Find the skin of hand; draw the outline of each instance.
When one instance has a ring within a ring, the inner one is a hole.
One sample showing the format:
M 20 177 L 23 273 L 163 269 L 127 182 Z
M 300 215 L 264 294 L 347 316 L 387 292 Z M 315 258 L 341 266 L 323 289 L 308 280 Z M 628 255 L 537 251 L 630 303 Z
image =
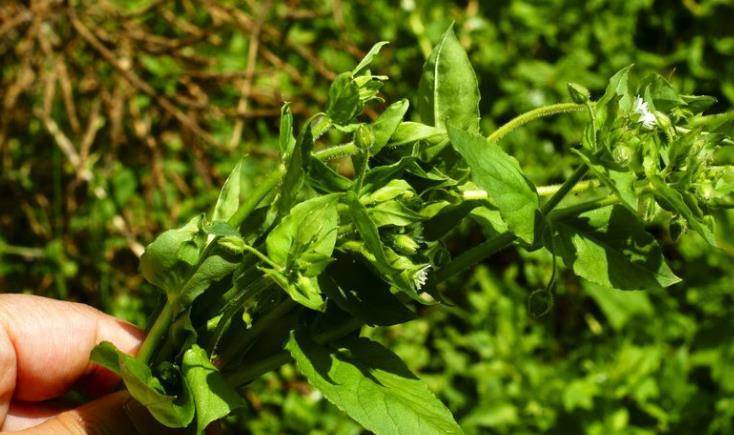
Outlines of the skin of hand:
M 110 341 L 123 351 L 131 354 L 135 353 L 143 337 L 143 332 L 134 326 L 82 304 L 54 300 L 37 296 L 14 294 L 0 294 L 0 426 L 1 430 L 29 434 L 95 434 L 180 433 L 160 426 L 146 410 L 123 391 L 114 392 L 119 384 L 119 379 L 112 372 L 89 362 L 89 355 L 94 346 L 103 341 Z M 97 399 L 73 409 L 53 401 L 71 389 L 75 389 Z

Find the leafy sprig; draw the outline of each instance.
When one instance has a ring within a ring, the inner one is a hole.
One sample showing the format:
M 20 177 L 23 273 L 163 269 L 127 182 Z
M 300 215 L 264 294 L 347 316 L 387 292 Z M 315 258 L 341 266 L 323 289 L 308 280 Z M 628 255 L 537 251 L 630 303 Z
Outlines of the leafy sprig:
M 480 136 L 477 79 L 462 47 L 449 27 L 426 63 L 415 101 L 421 121 L 407 119 L 409 100 L 400 100 L 388 106 L 372 123 L 359 116 L 367 105 L 383 101 L 378 92 L 386 77 L 373 75 L 368 66 L 385 43 L 378 43 L 354 70 L 338 75 L 330 88 L 327 109 L 302 123 L 295 138 L 294 120 L 287 104 L 282 107 L 279 144 L 283 164 L 251 192 L 241 192 L 241 164 L 229 176 L 211 213 L 194 218 L 180 228 L 164 232 L 148 246 L 140 262 L 143 276 L 166 293 L 166 300 L 136 358 L 124 355 L 107 342 L 94 349 L 92 360 L 120 374 L 127 388 L 164 426 L 204 428 L 243 404 L 237 390 L 262 374 L 293 359 L 311 384 L 364 427 L 378 433 L 462 433 L 448 410 L 390 350 L 357 335 L 361 327 L 394 325 L 416 318 L 416 306 L 442 302 L 441 284 L 502 248 L 513 245 L 524 250 L 545 249 L 578 276 L 608 289 L 639 290 L 670 286 L 680 281 L 667 265 L 655 237 L 646 231 L 646 224 L 666 217 L 675 236 L 689 227 L 715 246 L 713 210 L 731 204 L 733 168 L 716 160 L 718 148 L 727 145 L 732 114 L 702 116 L 711 98 L 678 94 L 664 78 L 653 74 L 633 85 L 628 67 L 613 76 L 604 95 L 595 101 L 580 85 L 569 85 L 572 102 L 540 108 L 517 117 L 487 137 Z M 539 117 L 582 110 L 588 119 L 582 143 L 572 151 L 579 157 L 575 172 L 544 201 L 518 161 L 504 151 L 498 141 L 515 129 Z M 486 228 L 487 240 L 452 259 L 445 246 L 455 226 L 468 219 Z M 326 163 L 331 159 L 349 157 L 354 173 L 347 177 Z M 572 203 L 568 194 L 582 182 L 588 183 L 587 201 Z

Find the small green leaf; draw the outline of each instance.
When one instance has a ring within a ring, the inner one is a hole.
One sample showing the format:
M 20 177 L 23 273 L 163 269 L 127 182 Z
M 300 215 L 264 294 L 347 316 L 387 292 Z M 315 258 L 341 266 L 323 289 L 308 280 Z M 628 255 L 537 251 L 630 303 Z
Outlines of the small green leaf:
M 266 240 L 266 246 L 269 257 L 275 263 L 287 269 L 297 260 L 308 261 L 309 257 L 320 258 L 330 258 L 336 241 L 338 218 L 336 206 L 339 197 L 336 193 L 313 198 L 297 204 L 285 218 L 271 231 Z M 320 272 L 318 269 L 315 273 L 309 275 L 314 276 Z
M 294 148 L 288 159 L 287 166 L 284 178 L 279 190 L 279 197 L 276 206 L 280 216 L 286 214 L 295 203 L 305 178 L 305 170 L 310 157 L 310 153 L 313 148 L 313 137 L 310 123 L 306 123 L 301 132 Z
M 214 247 L 209 254 L 194 269 L 186 281 L 182 283 L 178 292 L 178 296 L 185 307 L 192 302 L 212 284 L 223 279 L 233 272 L 238 263 L 239 257 L 224 247 Z
M 196 433 L 201 435 L 209 424 L 230 414 L 232 410 L 245 406 L 245 401 L 225 380 L 209 359 L 206 351 L 197 345 L 193 345 L 190 349 L 185 352 L 182 361 L 182 369 L 184 377 L 191 391 L 196 410 Z
M 329 99 L 326 113 L 333 122 L 342 125 L 348 124 L 361 112 L 362 108 L 360 100 L 360 89 L 353 79 L 351 73 L 348 72 L 338 75 L 332 84 L 329 91 Z
M 232 171 L 225 182 L 220 192 L 215 206 L 212 212 L 211 221 L 218 221 L 227 222 L 231 216 L 235 214 L 240 204 L 241 186 L 241 174 L 243 159 L 241 159 Z
M 148 282 L 164 290 L 169 297 L 175 297 L 183 283 L 188 278 L 199 259 L 200 246 L 204 242 L 200 239 L 201 229 L 200 231 L 201 215 L 193 218 L 182 227 L 166 231 L 161 234 L 151 243 L 147 246 L 140 260 L 140 266 L 141 272 Z
M 309 308 L 320 310 L 324 305 L 316 278 L 331 260 L 331 256 L 337 239 L 338 213 L 336 207 L 339 195 L 333 194 L 313 198 L 296 205 L 291 211 L 270 233 L 265 242 L 269 258 L 281 269 L 264 268 L 265 272 L 297 302 Z
M 373 60 L 378 54 L 382 47 L 390 43 L 387 41 L 380 41 L 372 46 L 368 52 L 356 67 L 352 71 L 352 76 L 358 75 L 361 71 L 369 66 Z
M 444 130 L 421 123 L 407 121 L 399 124 L 394 133 L 389 143 L 389 147 L 394 147 L 413 143 L 419 141 L 425 141 L 431 145 L 436 145 L 444 142 L 448 139 Z
M 182 382 L 182 392 L 179 396 L 167 394 L 161 383 L 144 363 L 118 350 L 112 343 L 102 342 L 92 351 L 91 360 L 119 374 L 131 396 L 148 409 L 151 414 L 163 425 L 173 428 L 180 428 L 188 426 L 194 418 L 195 408 L 187 382 Z
M 580 84 L 574 83 L 568 83 L 567 87 L 570 95 L 573 101 L 578 104 L 585 104 L 589 101 L 590 97 L 590 93 L 588 89 Z
M 478 106 L 480 99 L 477 78 L 467 55 L 454 33 L 452 24 L 442 36 L 424 65 L 418 91 L 417 109 L 423 122 L 444 130 L 448 121 L 458 128 L 472 132 L 478 132 L 480 116 Z
M 702 219 L 702 217 L 697 215 L 689 206 L 685 201 L 681 193 L 669 186 L 658 177 L 651 177 L 650 181 L 656 200 L 665 208 L 673 211 L 685 218 L 691 228 L 699 234 L 708 243 L 712 246 L 717 246 L 716 238 L 713 232 Z
M 396 131 L 409 107 L 409 103 L 407 99 L 403 99 L 390 105 L 374 122 L 372 126 L 375 139 L 371 153 L 376 154 L 385 146 Z
M 290 155 L 296 143 L 293 133 L 293 118 L 289 103 L 285 103 L 281 108 L 281 112 L 279 132 L 279 145 L 281 156 L 286 160 Z
M 534 187 L 523 174 L 516 159 L 508 155 L 495 143 L 491 143 L 483 137 L 476 134 L 469 133 L 450 126 L 449 131 L 449 137 L 454 148 L 465 160 L 471 169 L 472 177 L 476 184 L 488 192 L 488 198 L 499 210 L 500 214 L 511 230 L 517 234 L 521 239 L 529 243 L 533 242 L 535 231 L 535 221 L 538 210 L 538 197 Z
M 631 210 L 637 210 L 637 195 L 634 184 L 637 179 L 635 173 L 630 170 L 623 170 L 626 168 L 615 168 L 616 165 L 605 164 L 598 158 L 584 149 L 579 150 L 573 150 L 597 177 L 600 181 L 622 200 Z
M 450 411 L 434 395 L 422 381 L 414 375 L 396 355 L 378 343 L 365 338 L 356 338 L 342 341 L 337 347 L 325 347 L 314 342 L 301 331 L 292 333 L 286 347 L 296 361 L 299 368 L 313 386 L 320 390 L 325 397 L 367 429 L 377 434 L 463 434 Z
M 351 218 L 354 225 L 364 242 L 368 252 L 373 256 L 373 264 L 384 277 L 389 280 L 401 291 L 415 300 L 422 302 L 412 283 L 403 276 L 399 271 L 392 267 L 384 248 L 377 227 L 370 217 L 368 210 L 359 201 L 356 195 L 352 192 L 348 192 L 347 197 L 347 201 Z
M 669 268 L 654 237 L 647 233 L 642 222 L 626 207 L 614 205 L 587 212 L 571 219 L 560 221 L 554 224 L 558 237 L 554 246 L 565 262 L 578 276 L 604 287 L 622 290 L 645 290 L 670 286 L 680 281 Z

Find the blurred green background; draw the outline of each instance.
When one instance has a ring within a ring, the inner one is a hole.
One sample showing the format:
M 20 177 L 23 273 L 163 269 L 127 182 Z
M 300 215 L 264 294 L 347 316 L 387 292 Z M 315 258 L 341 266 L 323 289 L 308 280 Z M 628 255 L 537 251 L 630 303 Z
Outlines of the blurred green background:
M 85 302 L 143 326 L 159 298 L 137 273 L 137 257 L 157 233 L 209 208 L 223 180 L 244 152 L 251 186 L 275 164 L 277 119 L 281 101 L 289 101 L 300 120 L 323 109 L 330 81 L 338 72 L 350 69 L 375 41 L 389 40 L 373 70 L 391 76 L 383 91 L 387 101 L 414 95 L 422 64 L 431 47 L 451 20 L 476 69 L 481 89 L 482 128 L 486 134 L 515 115 L 541 105 L 567 100 L 566 83 L 573 80 L 598 93 L 615 70 L 635 62 L 638 72 L 656 71 L 670 78 L 682 92 L 714 95 L 720 111 L 731 109 L 734 98 L 734 4 L 729 0 L 514 0 L 452 2 L 411 0 L 315 1 L 103 0 L 49 1 L 0 3 L 0 291 L 33 293 Z M 561 434 L 734 433 L 734 234 L 731 215 L 722 217 L 718 234 L 722 248 L 716 252 L 692 235 L 678 243 L 662 240 L 667 257 L 684 282 L 664 291 L 641 293 L 609 292 L 564 274 L 556 291 L 551 311 L 535 317 L 531 292 L 544 287 L 552 265 L 545 255 L 503 251 L 451 285 L 452 308 L 426 308 L 423 318 L 402 326 L 366 332 L 396 350 L 454 412 L 467 433 L 557 433 Z M 358 434 L 361 429 L 315 392 L 288 366 L 256 382 L 246 393 L 249 406 L 229 421 L 232 431 L 258 434 L 291 433 Z M 537 184 L 558 183 L 572 170 L 568 148 L 580 140 L 579 119 L 571 116 L 533 124 L 507 138 L 503 143 Z M 458 230 L 454 250 L 473 244 L 481 237 L 467 228 Z

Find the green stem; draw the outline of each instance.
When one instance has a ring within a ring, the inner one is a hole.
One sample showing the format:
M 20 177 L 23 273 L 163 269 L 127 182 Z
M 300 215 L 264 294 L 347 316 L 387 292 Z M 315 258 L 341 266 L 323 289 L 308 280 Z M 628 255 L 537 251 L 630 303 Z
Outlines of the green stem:
M 572 174 L 548 200 L 541 208 L 541 213 L 545 216 L 558 205 L 558 204 L 573 188 L 583 177 L 589 169 L 585 164 L 581 164 Z
M 256 362 L 250 365 L 244 366 L 241 369 L 231 373 L 230 375 L 226 376 L 227 384 L 235 386 L 243 386 L 264 374 L 276 369 L 281 366 L 291 361 L 290 353 L 286 351 L 280 351 L 271 356 Z
M 249 329 L 244 330 L 233 339 L 231 343 L 222 354 L 220 358 L 221 365 L 219 366 L 223 369 L 239 355 L 243 354 L 254 341 L 261 334 L 265 331 L 270 330 L 273 325 L 297 306 L 297 303 L 289 298 L 279 304 L 260 319 Z
M 286 351 L 280 351 L 275 354 L 264 359 L 243 367 L 225 377 L 230 385 L 243 386 L 260 376 L 277 368 L 291 361 L 290 353 Z M 337 327 L 317 335 L 313 338 L 315 342 L 322 345 L 336 340 L 345 336 L 357 330 L 363 326 L 362 322 L 355 318 L 353 318 Z
M 490 142 L 496 142 L 500 140 L 508 134 L 520 127 L 530 122 L 540 118 L 564 113 L 575 112 L 583 110 L 586 106 L 574 103 L 560 103 L 537 108 L 524 113 L 514 118 L 500 127 L 487 137 Z
M 585 180 L 577 183 L 569 192 L 581 192 L 598 187 L 600 187 L 600 183 L 596 180 Z M 554 194 L 562 188 L 565 184 L 553 184 L 555 185 L 539 186 L 536 188 L 538 195 L 543 196 L 549 196 Z
M 548 218 L 553 221 L 557 221 L 572 217 L 584 212 L 601 208 L 611 205 L 617 204 L 621 202 L 620 198 L 615 195 L 610 195 L 574 205 L 553 211 L 548 214 Z
M 177 309 L 178 305 L 175 301 L 168 300 L 158 315 L 155 321 L 149 330 L 137 353 L 137 359 L 147 364 L 150 360 L 159 344 L 166 334 L 173 320 L 174 315 Z
M 454 259 L 448 264 L 437 271 L 434 278 L 436 284 L 444 281 L 450 277 L 463 271 L 476 264 L 485 258 L 508 246 L 516 240 L 516 236 L 509 232 L 504 232 L 466 251 Z
M 236 228 L 240 226 L 242 223 L 264 198 L 277 186 L 284 174 L 283 168 L 279 167 L 261 182 L 261 184 L 251 193 L 239 207 L 235 214 L 228 221 L 229 225 Z
M 343 157 L 350 155 L 356 154 L 359 150 L 357 146 L 352 142 L 348 143 L 327 148 L 317 151 L 312 154 L 317 159 L 325 161 Z

